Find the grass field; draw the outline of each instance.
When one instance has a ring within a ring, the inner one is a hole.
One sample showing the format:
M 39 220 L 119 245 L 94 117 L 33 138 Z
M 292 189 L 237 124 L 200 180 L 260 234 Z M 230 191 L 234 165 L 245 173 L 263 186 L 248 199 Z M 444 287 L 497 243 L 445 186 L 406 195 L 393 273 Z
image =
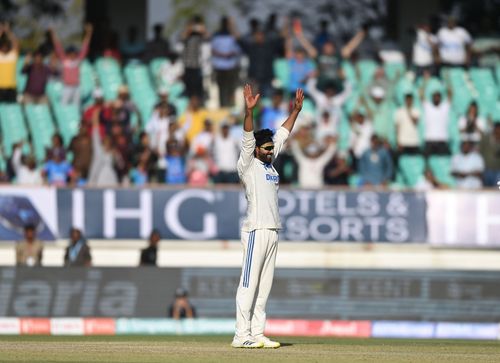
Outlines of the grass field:
M 240 363 L 291 362 L 382 362 L 386 363 L 397 362 L 416 362 L 420 363 L 435 362 L 441 363 L 448 362 L 500 362 L 500 342 L 488 341 L 422 340 L 358 339 L 295 338 L 282 338 L 283 347 L 273 350 L 246 350 L 229 348 L 231 337 L 227 336 L 121 336 L 105 337 L 101 336 L 79 337 L 27 336 L 0 336 L 0 362 L 179 362 L 236 362 Z

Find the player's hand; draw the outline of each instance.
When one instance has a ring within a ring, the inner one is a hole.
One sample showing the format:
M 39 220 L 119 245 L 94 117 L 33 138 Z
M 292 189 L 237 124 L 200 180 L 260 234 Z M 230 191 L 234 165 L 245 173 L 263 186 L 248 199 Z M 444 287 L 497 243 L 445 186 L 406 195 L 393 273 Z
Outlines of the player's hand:
M 254 96 L 252 92 L 251 86 L 247 83 L 244 87 L 244 92 L 243 90 L 246 106 L 247 109 L 253 109 L 256 105 L 260 97 L 260 93 Z
M 300 87 L 298 90 L 297 88 L 294 105 L 294 110 L 299 111 L 302 109 L 304 97 L 304 92 Z
M 497 184 L 500 190 L 500 181 L 498 181 Z

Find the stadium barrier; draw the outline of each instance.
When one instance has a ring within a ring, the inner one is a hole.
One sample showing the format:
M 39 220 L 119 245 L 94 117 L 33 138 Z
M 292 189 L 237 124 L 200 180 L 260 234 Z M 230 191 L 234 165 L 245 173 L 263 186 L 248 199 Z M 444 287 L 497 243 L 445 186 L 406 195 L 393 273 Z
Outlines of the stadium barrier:
M 500 324 L 494 323 L 469 323 L 431 322 L 383 321 L 350 321 L 308 320 L 278 320 L 268 319 L 265 334 L 271 336 L 302 336 L 321 337 L 376 338 L 447 339 L 484 340 L 500 340 Z M 0 318 L 0 335 L 70 335 L 79 336 L 102 335 L 234 335 L 235 319 L 193 319 L 175 320 L 171 319 L 83 318 Z
M 68 237 L 70 227 L 74 226 L 83 230 L 88 238 L 107 239 L 145 239 L 153 228 L 157 228 L 165 239 L 192 240 L 239 239 L 239 226 L 245 214 L 246 204 L 244 193 L 237 187 L 206 189 L 162 188 L 86 189 L 24 188 L 2 187 L 0 191 L 0 240 L 16 240 L 22 238 L 22 227 L 27 223 L 37 224 L 39 238 L 46 240 Z M 387 192 L 368 190 L 303 190 L 283 188 L 279 194 L 280 211 L 284 228 L 281 233 L 281 241 L 318 241 L 322 242 L 343 241 L 359 242 L 363 241 L 405 243 L 413 242 L 428 243 L 437 246 L 500 247 L 500 193 L 496 191 L 465 192 L 461 191 L 400 192 Z

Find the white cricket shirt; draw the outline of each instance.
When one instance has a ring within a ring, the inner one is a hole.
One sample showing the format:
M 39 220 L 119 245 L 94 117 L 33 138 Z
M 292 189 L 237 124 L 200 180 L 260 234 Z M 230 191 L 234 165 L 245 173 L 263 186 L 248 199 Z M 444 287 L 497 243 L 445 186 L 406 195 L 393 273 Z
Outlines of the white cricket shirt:
M 248 132 L 244 131 L 240 156 L 237 165 L 238 174 L 244 186 L 247 203 L 247 214 L 242 226 L 242 231 L 249 232 L 258 229 L 281 229 L 281 225 L 278 204 L 279 175 L 271 164 L 267 164 L 261 161 L 254 156 L 254 152 L 256 144 L 253 132 Z M 274 136 L 274 158 L 277 157 L 289 135 L 289 131 L 285 127 L 280 127 L 276 132 Z

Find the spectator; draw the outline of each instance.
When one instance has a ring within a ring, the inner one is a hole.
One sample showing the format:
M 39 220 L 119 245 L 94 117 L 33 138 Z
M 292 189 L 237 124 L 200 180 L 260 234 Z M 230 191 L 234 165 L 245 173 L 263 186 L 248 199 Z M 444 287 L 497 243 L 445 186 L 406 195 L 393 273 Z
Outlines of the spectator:
M 161 104 L 157 112 L 154 113 L 145 128 L 145 130 L 149 136 L 150 144 L 153 151 L 162 159 L 166 156 L 166 143 L 169 137 L 170 122 L 174 121 L 170 115 L 170 110 L 167 104 Z
M 240 149 L 239 142 L 230 135 L 230 127 L 229 123 L 223 122 L 220 129 L 220 133 L 215 136 L 213 148 L 214 159 L 218 169 L 218 172 L 214 178 L 215 183 L 231 183 L 238 184 L 239 179 L 236 167 Z
M 413 104 L 413 94 L 410 92 L 405 94 L 404 103 L 405 101 L 405 105 L 396 110 L 394 117 L 394 121 L 396 129 L 396 136 L 397 150 L 398 154 L 416 154 L 420 153 L 420 140 L 418 126 L 420 116 L 420 112 Z
M 298 180 L 300 188 L 306 188 L 319 189 L 323 187 L 324 183 L 323 174 L 325 167 L 332 158 L 335 153 L 336 148 L 335 139 L 331 138 L 327 138 L 327 146 L 326 150 L 321 150 L 321 146 L 316 143 L 309 144 L 304 151 L 303 151 L 296 141 L 292 143 L 292 152 L 298 164 Z
M 36 239 L 36 229 L 34 225 L 26 225 L 24 228 L 24 240 L 17 242 L 16 247 L 16 266 L 41 266 L 43 249 L 43 244 L 40 240 Z
M 234 106 L 234 96 L 238 82 L 240 56 L 241 50 L 238 44 L 237 39 L 239 36 L 231 19 L 224 16 L 221 20 L 219 29 L 214 35 L 211 42 L 212 52 L 212 65 L 219 91 L 219 101 L 220 107 L 230 107 Z
M 101 56 L 114 59 L 118 62 L 121 62 L 122 56 L 118 45 L 119 43 L 119 36 L 117 32 L 110 29 L 105 35 L 104 44 L 104 48 Z
M 201 148 L 209 154 L 211 154 L 213 150 L 214 135 L 213 128 L 213 122 L 209 119 L 204 120 L 204 128 L 193 140 L 190 147 L 190 154 L 193 155 Z
M 282 43 L 282 39 L 270 37 L 262 29 L 258 28 L 248 37 L 240 40 L 241 47 L 248 57 L 249 61 L 248 76 L 251 82 L 255 84 L 258 90 L 263 97 L 270 97 L 272 93 L 272 87 L 271 82 L 274 77 L 274 71 L 273 67 L 274 61 L 278 56 L 277 51 L 280 47 L 280 45 L 275 43 Z
M 460 131 L 461 141 L 470 141 L 474 143 L 478 143 L 486 132 L 487 127 L 487 123 L 484 118 L 479 116 L 478 111 L 478 106 L 476 102 L 471 102 L 466 112 L 466 114 L 459 118 L 458 122 L 458 126 Z
M 184 146 L 177 140 L 171 135 L 167 143 L 167 154 L 166 159 L 167 165 L 167 169 L 165 177 L 165 182 L 168 184 L 186 184 L 186 177 L 185 160 L 186 150 Z
M 431 33 L 431 29 L 429 24 L 425 23 L 417 26 L 415 40 L 413 44 L 412 62 L 416 72 L 417 77 L 421 77 L 425 71 L 430 71 L 432 75 L 436 73 L 434 65 L 435 61 L 438 56 L 438 38 Z
M 150 173 L 148 168 L 149 166 L 148 162 L 149 158 L 149 154 L 142 154 L 138 156 L 138 160 L 134 167 L 130 171 L 130 175 L 129 175 L 131 183 L 136 186 L 144 186 L 149 183 L 150 179 Z
M 295 94 L 296 89 L 300 88 L 304 89 L 306 80 L 311 76 L 314 69 L 314 64 L 311 58 L 315 58 L 317 53 L 311 43 L 307 40 L 302 31 L 302 26 L 300 20 L 296 19 L 295 18 L 293 26 L 294 35 L 299 42 L 301 46 L 294 49 L 292 47 L 292 39 L 288 34 L 285 41 L 285 46 L 286 58 L 288 59 L 289 77 L 288 84 L 286 85 L 287 91 L 291 94 Z
M 204 98 L 201 63 L 201 50 L 202 44 L 207 37 L 207 32 L 202 18 L 198 15 L 196 15 L 188 22 L 182 34 L 181 40 L 184 44 L 184 48 L 182 56 L 182 60 L 184 65 L 184 82 L 186 89 L 186 95 L 190 98 L 195 95 L 200 99 Z
M 54 62 L 51 62 L 51 66 L 47 66 L 44 62 L 42 53 L 38 50 L 33 53 L 32 57 L 29 53 L 25 58 L 24 65 L 22 69 L 22 73 L 27 75 L 27 80 L 23 96 L 23 102 L 28 103 L 47 103 L 47 97 L 45 93 L 46 87 L 47 84 L 51 75 L 58 74 Z
M 479 144 L 479 150 L 485 162 L 485 169 L 483 177 L 484 186 L 489 187 L 496 186 L 496 184 L 500 179 L 500 123 L 498 122 L 493 125 L 492 133 L 490 134 L 483 135 Z
M 347 152 L 338 151 L 325 167 L 323 172 L 324 184 L 329 185 L 344 186 L 349 184 L 349 177 L 352 173 L 352 169 L 349 164 Z
M 443 184 L 438 181 L 435 177 L 431 169 L 430 168 L 426 168 L 424 175 L 421 176 L 417 181 L 414 187 L 415 190 L 422 191 L 426 191 L 434 189 L 446 189 L 449 187 L 445 184 Z
M 83 236 L 81 230 L 73 227 L 70 231 L 70 237 L 69 246 L 66 248 L 64 258 L 64 266 L 69 267 L 91 267 L 91 252 L 86 240 Z
M 451 169 L 452 175 L 457 179 L 457 187 L 463 189 L 478 189 L 482 188 L 482 176 L 485 169 L 484 161 L 481 155 L 475 151 L 473 143 L 469 141 L 463 141 L 461 145 L 461 152 L 453 156 L 451 160 Z
M 61 156 L 61 158 L 65 160 L 66 158 L 66 152 L 61 134 L 57 133 L 56 133 L 52 136 L 51 140 L 52 144 L 50 147 L 46 148 L 46 159 L 51 159 L 54 154 L 57 153 Z
M 382 138 L 390 141 L 394 144 L 395 138 L 393 116 L 393 109 L 390 100 L 390 98 L 384 88 L 379 86 L 376 86 L 370 89 L 370 97 L 362 97 L 362 103 L 366 109 L 368 117 L 373 121 L 374 132 Z
M 73 137 L 69 145 L 68 150 L 72 152 L 73 156 L 72 166 L 74 171 L 78 170 L 81 178 L 88 179 L 90 167 L 92 159 L 92 150 L 91 139 L 87 131 L 84 127 L 80 127 L 78 134 Z
M 145 53 L 144 57 L 147 63 L 152 60 L 156 58 L 168 57 L 170 54 L 170 46 L 168 40 L 164 38 L 163 33 L 163 24 L 158 23 L 153 26 L 153 31 L 154 35 L 152 40 L 148 41 L 145 47 Z
M 350 95 L 352 88 L 348 82 L 342 92 L 340 92 L 341 85 L 332 81 L 324 85 L 324 93 L 317 88 L 317 78 L 310 78 L 307 83 L 307 89 L 309 94 L 313 99 L 316 105 L 318 123 L 317 124 L 317 135 L 320 142 L 323 142 L 323 138 L 327 136 L 332 136 L 337 137 L 342 114 L 342 107 Z M 324 117 L 328 114 L 328 118 Z
M 94 99 L 94 103 L 89 106 L 83 113 L 82 120 L 82 126 L 87 130 L 89 137 L 92 132 L 92 121 L 96 113 L 100 118 L 102 112 L 104 114 L 109 113 L 109 111 L 106 111 L 108 107 L 104 101 L 104 94 L 101 88 L 96 88 L 92 94 Z M 104 125 L 100 125 L 101 130 L 100 131 L 101 137 L 103 137 L 105 133 Z
M 61 149 L 55 149 L 52 154 L 50 159 L 48 159 L 43 168 L 42 173 L 46 179 L 49 185 L 54 186 L 66 186 L 69 180 L 72 169 L 71 165 L 65 160 L 65 155 Z
M 379 185 L 387 186 L 389 183 L 393 173 L 393 163 L 390 155 L 386 148 L 382 147 L 380 139 L 376 134 L 371 137 L 371 145 L 370 149 L 364 152 L 359 162 L 359 166 L 360 184 L 366 186 L 381 186 Z
M 288 105 L 284 101 L 284 97 L 283 90 L 279 89 L 275 89 L 272 95 L 271 105 L 264 107 L 261 112 L 260 119 L 260 128 L 264 129 L 267 128 L 273 131 L 277 130 L 280 126 L 286 119 L 288 116 Z
M 182 288 L 176 288 L 175 298 L 173 302 L 170 306 L 168 310 L 168 317 L 178 320 L 188 318 L 196 318 L 197 316 L 195 307 L 189 302 L 188 297 L 188 291 Z
M 116 151 L 113 146 L 112 139 L 107 135 L 101 140 L 99 133 L 99 123 L 98 118 L 96 115 L 93 120 L 92 137 L 92 160 L 90 167 L 88 182 L 89 186 L 116 186 L 118 183 L 118 178 L 114 167 L 114 163 L 116 156 Z
M 442 28 L 438 31 L 437 36 L 439 43 L 439 50 L 441 65 L 453 67 L 460 66 L 469 66 L 471 59 L 471 47 L 472 39 L 467 30 L 461 27 L 457 26 L 457 22 L 455 18 L 450 16 L 447 22 L 447 26 Z
M 424 151 L 425 156 L 434 155 L 449 155 L 450 151 L 448 143 L 449 141 L 450 111 L 451 106 L 448 100 L 443 101 L 440 89 L 435 89 L 432 93 L 432 102 L 425 100 L 423 100 L 423 119 L 425 132 L 424 133 L 425 146 Z M 424 87 L 422 87 L 421 94 L 422 100 L 423 98 L 423 90 L 425 86 L 425 80 L 424 83 Z
M 139 32 L 136 26 L 129 26 L 127 30 L 127 37 L 125 41 L 121 45 L 121 53 L 125 61 L 132 60 L 137 60 L 141 59 L 144 53 L 145 49 L 145 45 L 143 40 L 138 37 Z
M 314 45 L 316 49 L 322 49 L 324 45 L 328 42 L 333 42 L 334 39 L 328 30 L 329 23 L 326 19 L 321 19 L 319 25 L 319 31 L 315 34 L 314 41 Z
M 351 131 L 349 145 L 350 151 L 353 157 L 354 167 L 355 169 L 357 166 L 357 161 L 361 158 L 365 151 L 369 149 L 371 141 L 370 141 L 372 136 L 374 132 L 373 127 L 371 120 L 365 118 L 365 112 L 361 107 L 351 114 Z
M 158 96 L 159 100 L 154 107 L 153 115 L 159 111 L 160 107 L 165 106 L 168 108 L 168 116 L 177 116 L 177 112 L 176 108 L 173 104 L 169 102 L 169 95 L 167 90 L 165 87 L 161 87 L 158 91 Z
M 19 46 L 17 38 L 11 30 L 9 24 L 0 22 L 0 103 L 6 102 L 7 103 L 15 103 L 17 99 L 17 91 L 16 68 L 19 55 Z
M 131 136 L 137 125 L 140 121 L 140 115 L 137 107 L 135 103 L 131 100 L 128 86 L 122 84 L 118 89 L 118 98 L 113 104 L 115 108 L 115 114 L 114 121 L 120 124 L 123 130 L 127 136 Z
M 161 239 L 161 236 L 158 230 L 154 229 L 151 233 L 149 237 L 149 242 L 148 247 L 141 250 L 140 266 L 157 266 L 158 245 Z
M 64 50 L 54 30 L 50 28 L 50 32 L 56 54 L 62 65 L 62 79 L 63 83 L 62 98 L 62 104 L 74 104 L 80 106 L 81 99 L 80 86 L 80 65 L 87 55 L 88 53 L 90 41 L 92 36 L 93 28 L 91 24 L 86 24 L 84 37 L 81 49 L 78 51 L 76 47 L 72 45 L 68 47 Z
M 175 89 L 176 86 L 180 86 L 178 82 L 182 82 L 183 76 L 185 71 L 184 69 L 184 65 L 181 58 L 175 53 L 171 53 L 168 61 L 162 63 L 159 69 L 158 79 L 157 83 L 159 84 L 161 90 L 166 90 L 164 91 Z
M 205 121 L 208 117 L 208 113 L 205 109 L 201 108 L 200 99 L 197 95 L 192 95 L 189 100 L 188 106 L 185 112 L 179 118 L 179 123 L 184 130 L 186 131 L 186 135 L 188 142 L 191 142 L 202 130 Z
M 209 183 L 212 177 L 213 177 L 217 174 L 218 170 L 213 159 L 209 153 L 207 149 L 200 145 L 195 149 L 194 153 L 187 163 L 186 173 L 188 178 L 188 183 L 190 186 L 201 187 L 206 187 Z
M 39 186 L 43 184 L 43 180 L 41 171 L 37 167 L 35 158 L 31 155 L 27 156 L 22 156 L 22 141 L 14 145 L 14 149 L 11 161 L 15 173 L 16 179 L 16 183 L 20 185 L 37 185 Z

